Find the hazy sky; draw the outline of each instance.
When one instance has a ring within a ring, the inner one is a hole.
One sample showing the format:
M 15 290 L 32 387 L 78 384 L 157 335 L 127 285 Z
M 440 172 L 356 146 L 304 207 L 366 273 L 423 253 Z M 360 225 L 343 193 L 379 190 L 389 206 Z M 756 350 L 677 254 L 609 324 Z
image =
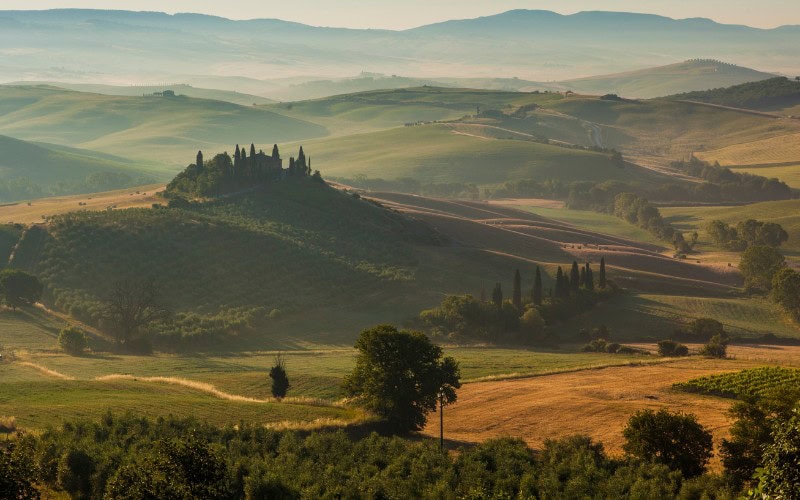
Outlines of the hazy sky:
M 0 9 L 92 8 L 180 12 L 201 12 L 235 19 L 276 18 L 323 26 L 402 29 L 449 19 L 476 17 L 519 8 L 552 10 L 563 13 L 572 13 L 584 10 L 605 10 L 655 13 L 677 18 L 706 17 L 724 23 L 743 24 L 760 27 L 772 27 L 789 24 L 800 24 L 800 1 L 794 0 L 528 0 L 225 0 L 0 0 Z

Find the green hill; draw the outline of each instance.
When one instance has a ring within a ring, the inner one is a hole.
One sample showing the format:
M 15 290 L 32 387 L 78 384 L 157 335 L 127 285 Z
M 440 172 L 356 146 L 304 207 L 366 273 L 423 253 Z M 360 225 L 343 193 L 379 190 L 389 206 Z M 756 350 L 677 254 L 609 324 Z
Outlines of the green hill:
M 112 286 L 120 280 L 156 278 L 178 320 L 174 335 L 212 337 L 221 333 L 256 332 L 259 345 L 276 344 L 292 339 L 312 337 L 319 342 L 350 342 L 355 331 L 378 322 L 402 322 L 440 301 L 443 293 L 476 292 L 513 272 L 514 258 L 488 255 L 478 249 L 454 247 L 429 226 L 305 178 L 291 178 L 245 195 L 179 209 L 137 209 L 96 212 L 77 212 L 54 218 L 46 228 L 28 229 L 12 264 L 37 272 L 47 284 L 46 303 L 87 322 L 100 325 L 99 303 L 107 298 Z M 561 254 L 555 246 L 540 250 L 542 258 Z
M 601 95 L 611 93 L 631 98 L 652 98 L 696 90 L 703 90 L 765 80 L 775 75 L 717 61 L 696 59 L 675 64 L 627 72 L 569 80 L 558 83 L 562 88 L 580 93 Z
M 780 111 L 800 105 L 800 80 L 793 80 L 783 77 L 776 77 L 771 79 L 703 91 L 691 92 L 671 96 L 671 98 L 703 102 L 724 106 L 751 109 L 763 111 Z
M 479 135 L 480 131 L 459 125 L 434 124 L 408 127 L 364 134 L 326 139 L 309 143 L 309 151 L 318 151 L 313 156 L 314 165 L 324 165 L 324 175 L 348 178 L 359 177 L 391 179 L 410 178 L 426 183 L 472 183 L 480 185 L 492 185 L 520 179 L 558 179 L 562 181 L 645 180 L 653 177 L 648 173 L 628 167 L 615 166 L 607 154 L 543 144 L 526 140 L 497 139 Z
M 43 196 L 92 192 L 157 182 L 166 178 L 163 167 L 83 150 L 44 144 L 36 144 L 0 135 L 0 203 L 25 199 L 38 198 Z
M 382 90 L 332 96 L 318 99 L 265 106 L 277 113 L 325 125 L 334 135 L 341 135 L 387 129 L 401 126 L 408 123 L 454 120 L 467 115 L 475 115 L 478 111 L 515 109 L 521 106 L 551 102 L 563 98 L 558 94 L 540 94 L 502 91 L 433 87 L 426 86 L 404 89 Z
M 0 132 L 23 139 L 97 150 L 125 157 L 184 166 L 193 158 L 198 149 L 222 150 L 231 144 L 256 142 L 273 143 L 323 136 L 328 133 L 322 126 L 277 114 L 262 108 L 246 107 L 226 102 L 185 97 L 137 97 L 115 96 L 68 91 L 49 87 L 25 87 L 3 86 L 0 90 Z
M 129 85 L 125 86 L 82 83 L 72 83 L 52 81 L 45 82 L 14 82 L 9 85 L 22 86 L 48 86 L 76 91 L 109 95 L 139 97 L 169 90 L 173 91 L 176 95 L 204 99 L 223 101 L 244 106 L 267 104 L 275 101 L 264 97 L 226 90 L 200 88 L 185 84 L 163 85 Z

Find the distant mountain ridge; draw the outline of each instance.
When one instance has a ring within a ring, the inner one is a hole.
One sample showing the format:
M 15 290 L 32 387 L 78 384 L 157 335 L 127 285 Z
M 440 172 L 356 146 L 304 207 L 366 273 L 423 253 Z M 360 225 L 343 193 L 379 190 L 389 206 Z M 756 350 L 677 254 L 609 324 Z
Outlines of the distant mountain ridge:
M 0 66 L 0 81 L 29 80 L 52 80 L 91 83 L 146 83 L 176 81 L 192 83 L 188 77 L 201 75 L 269 79 L 300 75 L 333 78 L 368 72 L 411 75 L 417 78 L 451 77 L 500 78 L 517 77 L 534 81 L 564 80 L 669 64 L 701 56 L 788 75 L 800 72 L 794 48 L 800 43 L 800 27 L 788 26 L 770 30 L 717 23 L 707 19 L 676 19 L 645 14 L 594 12 L 562 15 L 547 11 L 517 10 L 480 18 L 448 21 L 403 31 L 324 28 L 273 19 L 237 21 L 207 15 L 73 9 L 42 11 L 0 11 L 0 46 L 4 55 Z

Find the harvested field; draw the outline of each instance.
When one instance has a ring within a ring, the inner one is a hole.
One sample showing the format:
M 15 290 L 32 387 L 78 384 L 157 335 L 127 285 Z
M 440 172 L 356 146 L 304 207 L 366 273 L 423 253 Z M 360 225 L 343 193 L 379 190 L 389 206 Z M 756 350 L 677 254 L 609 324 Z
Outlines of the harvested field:
M 602 443 L 612 455 L 621 453 L 623 441 L 622 431 L 629 417 L 638 410 L 664 408 L 696 414 L 700 422 L 713 432 L 716 445 L 726 435 L 730 424 L 727 413 L 732 401 L 720 398 L 682 393 L 672 389 L 672 384 L 711 374 L 730 372 L 767 364 L 769 359 L 780 358 L 795 365 L 800 364 L 800 347 L 747 346 L 731 348 L 731 352 L 737 359 L 723 360 L 693 358 L 658 364 L 606 368 L 512 380 L 484 382 L 465 384 L 459 392 L 459 401 L 445 410 L 445 434 L 448 439 L 467 442 L 479 442 L 499 436 L 519 437 L 534 447 L 541 447 L 546 439 L 585 433 Z M 438 418 L 432 418 L 424 434 L 438 436 Z M 752 360 L 738 359 L 740 354 Z

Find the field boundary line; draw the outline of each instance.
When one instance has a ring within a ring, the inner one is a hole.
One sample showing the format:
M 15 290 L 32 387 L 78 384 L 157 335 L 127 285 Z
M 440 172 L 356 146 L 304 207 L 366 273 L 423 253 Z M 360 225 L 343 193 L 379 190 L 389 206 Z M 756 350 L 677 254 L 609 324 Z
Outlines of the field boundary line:
M 75 378 L 56 371 L 35 363 L 28 361 L 14 361 L 19 365 L 28 367 L 36 370 L 46 375 L 59 379 L 72 381 L 76 380 Z

